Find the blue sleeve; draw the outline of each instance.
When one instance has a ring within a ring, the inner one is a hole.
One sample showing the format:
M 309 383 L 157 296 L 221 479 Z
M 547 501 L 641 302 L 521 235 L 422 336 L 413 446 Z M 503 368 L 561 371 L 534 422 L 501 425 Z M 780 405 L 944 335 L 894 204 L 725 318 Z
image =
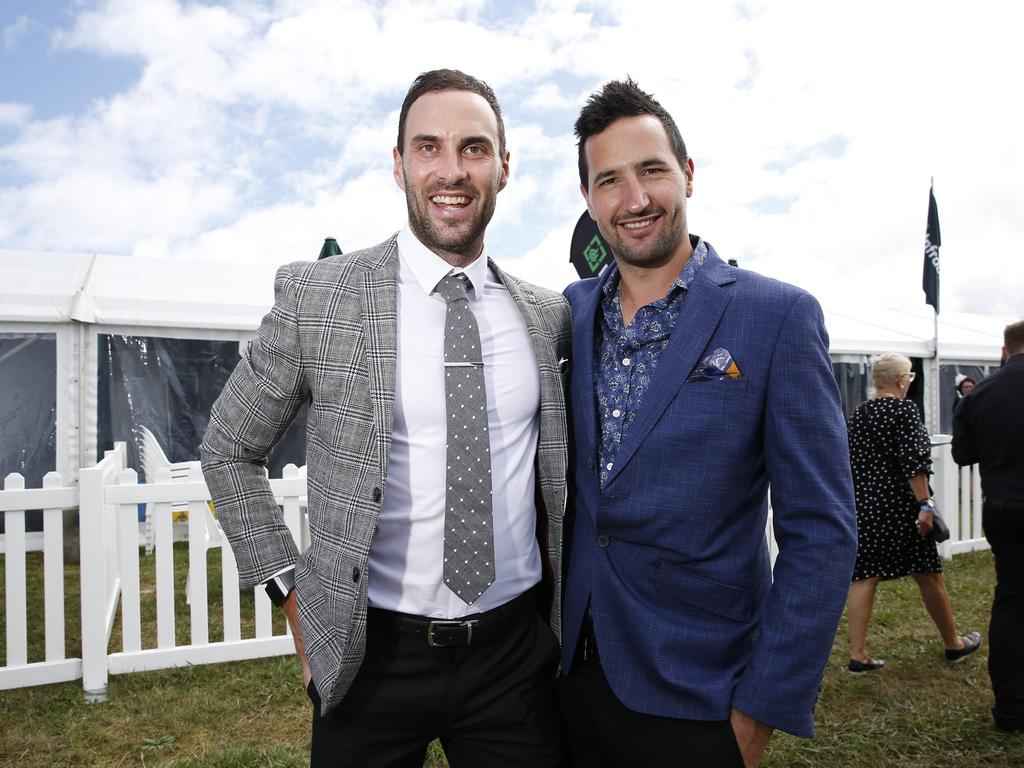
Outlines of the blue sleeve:
M 820 307 L 815 299 L 802 291 L 793 303 L 780 329 L 770 367 L 764 431 L 764 455 L 769 477 L 774 529 L 779 551 L 774 568 L 772 587 L 760 615 L 759 636 L 752 657 L 734 692 L 733 707 L 769 725 L 802 737 L 814 736 L 813 712 L 824 667 L 829 657 L 850 584 L 856 553 L 856 517 L 846 429 L 828 351 L 828 340 Z

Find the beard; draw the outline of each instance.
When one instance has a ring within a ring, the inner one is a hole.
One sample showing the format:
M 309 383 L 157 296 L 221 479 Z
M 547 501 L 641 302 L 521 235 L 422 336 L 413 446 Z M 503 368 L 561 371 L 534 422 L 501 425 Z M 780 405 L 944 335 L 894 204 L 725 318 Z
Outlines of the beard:
M 662 231 L 652 239 L 633 245 L 627 245 L 617 226 L 613 222 L 610 233 L 601 232 L 611 249 L 614 256 L 627 264 L 637 267 L 652 268 L 657 267 L 671 260 L 684 240 L 688 242 L 685 213 L 677 207 L 671 214 L 671 219 L 666 211 L 661 211 L 663 224 Z M 659 211 L 654 210 L 638 214 L 638 216 L 651 215 Z
M 485 231 L 494 213 L 497 189 L 481 190 L 466 182 L 436 187 L 429 191 L 417 189 L 405 173 L 406 196 L 409 225 L 418 240 L 435 253 L 447 253 L 460 257 L 468 262 L 477 257 L 481 249 Z M 446 222 L 435 217 L 430 198 L 439 194 L 454 195 L 465 194 L 471 197 L 476 209 L 476 216 L 457 222 Z

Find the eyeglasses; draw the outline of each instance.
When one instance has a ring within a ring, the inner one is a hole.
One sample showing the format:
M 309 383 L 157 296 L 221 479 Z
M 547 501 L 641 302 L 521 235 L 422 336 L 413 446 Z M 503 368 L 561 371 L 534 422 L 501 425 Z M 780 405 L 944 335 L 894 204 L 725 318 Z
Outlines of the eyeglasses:
M 916 377 L 916 372 L 911 371 L 901 374 L 907 377 L 908 383 L 913 382 Z

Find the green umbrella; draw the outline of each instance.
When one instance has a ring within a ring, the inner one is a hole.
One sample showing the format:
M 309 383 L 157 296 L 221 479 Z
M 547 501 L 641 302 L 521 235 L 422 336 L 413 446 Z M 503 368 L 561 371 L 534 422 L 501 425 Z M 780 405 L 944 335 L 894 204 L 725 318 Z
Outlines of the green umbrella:
M 337 255 L 341 255 L 342 251 L 334 237 L 327 237 L 325 240 L 318 257 L 318 260 Z

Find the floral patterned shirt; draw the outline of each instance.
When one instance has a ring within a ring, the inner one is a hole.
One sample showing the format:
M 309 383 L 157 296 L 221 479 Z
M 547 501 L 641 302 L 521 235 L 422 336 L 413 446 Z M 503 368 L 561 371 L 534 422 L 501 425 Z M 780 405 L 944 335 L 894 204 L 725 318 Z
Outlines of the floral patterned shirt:
M 601 436 L 599 451 L 600 461 L 600 484 L 604 487 L 623 439 L 635 419 L 653 377 L 660 356 L 667 346 L 676 323 L 684 296 L 707 258 L 708 250 L 704 241 L 696 239 L 693 253 L 665 297 L 646 305 L 638 310 L 629 326 L 624 326 L 620 302 L 619 275 L 615 271 L 603 288 L 599 331 L 595 336 L 595 359 L 594 380 Z

